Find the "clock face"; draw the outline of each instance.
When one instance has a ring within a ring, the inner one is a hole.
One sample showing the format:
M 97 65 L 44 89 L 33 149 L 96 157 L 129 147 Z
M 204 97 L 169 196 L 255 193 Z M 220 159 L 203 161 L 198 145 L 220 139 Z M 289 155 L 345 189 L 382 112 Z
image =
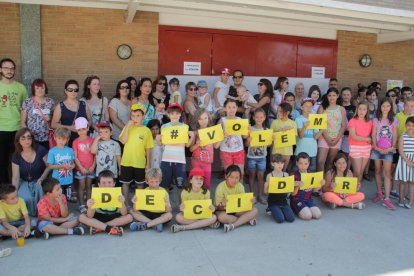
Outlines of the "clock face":
M 365 68 L 370 66 L 372 62 L 372 59 L 370 55 L 366 54 L 365 54 L 361 56 L 359 60 L 359 63 L 361 67 L 365 67 Z
M 122 59 L 126 59 L 130 58 L 132 54 L 132 50 L 130 46 L 126 44 L 123 44 L 119 46 L 117 50 L 117 55 Z

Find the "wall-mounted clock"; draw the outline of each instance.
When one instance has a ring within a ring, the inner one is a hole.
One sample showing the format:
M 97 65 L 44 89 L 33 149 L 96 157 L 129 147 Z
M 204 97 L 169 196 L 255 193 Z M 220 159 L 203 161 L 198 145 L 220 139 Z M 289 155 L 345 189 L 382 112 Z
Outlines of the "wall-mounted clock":
M 372 62 L 372 60 L 371 56 L 367 54 L 364 54 L 360 57 L 359 62 L 360 66 L 365 68 L 370 66 Z
M 131 57 L 132 53 L 132 49 L 129 45 L 125 44 L 122 44 L 118 46 L 117 50 L 117 54 L 119 58 L 125 60 Z

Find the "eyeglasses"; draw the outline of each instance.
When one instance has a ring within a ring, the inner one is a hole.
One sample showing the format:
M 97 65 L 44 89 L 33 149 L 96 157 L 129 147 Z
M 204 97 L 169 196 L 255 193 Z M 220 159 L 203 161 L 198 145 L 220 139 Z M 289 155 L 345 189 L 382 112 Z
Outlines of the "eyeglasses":
M 242 79 L 244 77 L 242 76 L 233 76 L 233 79 Z
M 397 95 L 391 94 L 393 95 L 389 95 L 389 97 L 397 97 Z
M 66 88 L 66 91 L 71 92 L 77 92 L 75 93 L 79 92 L 79 89 L 77 88 Z
M 24 141 L 27 140 L 32 140 L 32 136 L 28 135 L 29 136 L 22 136 L 21 135 L 20 140 Z
M 130 89 L 130 87 L 128 86 L 120 86 L 120 89 Z
M 193 87 L 188 89 L 190 91 L 196 91 L 199 89 L 195 87 L 196 88 Z
M 264 84 L 260 82 L 256 84 L 259 86 L 263 86 Z
M 156 84 L 161 85 L 165 86 L 167 84 L 164 82 L 160 82 Z
M 15 71 L 15 67 L 10 67 L 12 68 L 8 67 L 2 67 L 0 68 L 6 71 Z

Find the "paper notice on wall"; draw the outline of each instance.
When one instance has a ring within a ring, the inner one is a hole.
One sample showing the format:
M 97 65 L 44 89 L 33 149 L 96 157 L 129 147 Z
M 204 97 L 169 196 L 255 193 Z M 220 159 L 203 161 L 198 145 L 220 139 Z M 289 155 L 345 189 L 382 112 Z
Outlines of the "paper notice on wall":
M 312 71 L 311 76 L 312 78 L 321 79 L 325 78 L 325 67 L 312 67 Z
M 201 75 L 201 62 L 184 62 L 183 73 L 185 75 Z
M 399 87 L 402 88 L 403 86 L 403 80 L 387 80 L 387 91 L 395 87 Z

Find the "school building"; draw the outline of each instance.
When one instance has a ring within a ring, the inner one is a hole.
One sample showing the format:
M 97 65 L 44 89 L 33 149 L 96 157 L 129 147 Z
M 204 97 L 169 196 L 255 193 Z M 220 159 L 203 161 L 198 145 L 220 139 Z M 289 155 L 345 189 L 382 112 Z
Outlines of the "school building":
M 158 74 L 181 75 L 191 72 L 205 76 L 216 76 L 220 67 L 239 68 L 248 76 L 307 78 L 321 74 L 324 79 L 335 77 L 339 79 L 339 87 L 350 86 L 355 90 L 358 83 L 368 84 L 377 80 L 386 88 L 386 80 L 403 80 L 405 85 L 414 86 L 414 1 L 366 0 L 333 1 L 327 0 L 99 0 L 14 0 L 0 2 L 0 57 L 11 57 L 17 64 L 16 78 L 28 85 L 34 78 L 43 77 L 48 84 L 50 96 L 56 99 L 62 99 L 64 82 L 70 78 L 82 82 L 87 75 L 98 75 L 101 79 L 102 90 L 107 97 L 113 95 L 117 81 L 128 76 L 140 77 L 145 76 L 154 77 Z

